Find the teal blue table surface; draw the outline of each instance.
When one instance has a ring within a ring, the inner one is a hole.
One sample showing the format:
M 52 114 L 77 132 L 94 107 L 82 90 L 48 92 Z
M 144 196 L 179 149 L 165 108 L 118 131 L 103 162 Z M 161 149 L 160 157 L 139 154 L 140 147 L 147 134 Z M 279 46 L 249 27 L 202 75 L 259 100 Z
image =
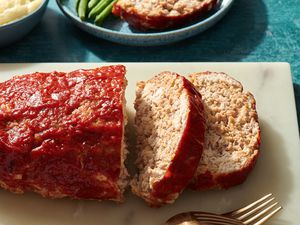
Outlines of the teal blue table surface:
M 34 30 L 22 40 L 9 46 L 0 49 L 0 63 L 33 62 L 172 62 L 212 62 L 216 61 L 233 62 L 287 62 L 291 63 L 298 116 L 300 120 L 300 0 L 236 0 L 228 14 L 216 25 L 208 30 L 192 38 L 171 45 L 158 47 L 133 47 L 116 44 L 96 38 L 80 30 L 71 23 L 59 10 L 55 0 L 50 0 L 47 10 L 42 20 Z M 255 73 L 252 78 L 255 79 Z

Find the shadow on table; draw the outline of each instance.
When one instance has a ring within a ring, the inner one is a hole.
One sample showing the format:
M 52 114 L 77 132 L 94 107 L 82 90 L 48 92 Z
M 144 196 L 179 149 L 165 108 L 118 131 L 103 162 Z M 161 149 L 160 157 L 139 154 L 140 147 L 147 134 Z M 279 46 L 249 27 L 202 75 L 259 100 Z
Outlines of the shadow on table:
M 209 30 L 194 37 L 177 43 L 161 47 L 136 47 L 119 45 L 98 39 L 90 35 L 77 35 L 84 46 L 85 46 L 98 57 L 105 61 L 238 61 L 245 57 L 252 52 L 265 36 L 268 23 L 266 8 L 262 0 L 237 0 L 233 5 L 231 10 L 219 23 Z M 77 30 L 78 34 L 83 32 Z
M 300 122 L 299 124 L 300 120 L 300 85 L 295 83 L 293 84 L 294 88 L 294 92 L 296 104 L 297 113 L 298 123 L 298 127 L 300 133 Z
M 62 61 L 67 62 L 96 61 L 99 57 L 100 61 L 118 62 L 172 61 L 176 62 L 185 61 L 240 61 L 254 50 L 260 43 L 265 35 L 268 24 L 266 8 L 262 0 L 236 0 L 228 14 L 217 24 L 210 29 L 192 38 L 171 45 L 155 47 L 140 47 L 126 46 L 117 44 L 97 38 L 82 31 L 72 24 L 71 21 L 64 16 L 51 8 L 48 8 L 43 19 L 33 31 L 22 40 L 9 46 L 0 50 L 0 62 L 58 62 Z
M 83 61 L 86 57 L 87 51 L 82 48 L 82 41 L 78 40 L 78 36 L 85 36 L 86 34 L 82 32 L 79 33 L 78 29 L 62 14 L 48 7 L 43 18 L 40 22 L 29 34 L 19 41 L 10 45 L 0 49 L 0 62 L 58 62 L 65 61 L 74 62 Z M 96 44 L 96 39 L 93 43 Z

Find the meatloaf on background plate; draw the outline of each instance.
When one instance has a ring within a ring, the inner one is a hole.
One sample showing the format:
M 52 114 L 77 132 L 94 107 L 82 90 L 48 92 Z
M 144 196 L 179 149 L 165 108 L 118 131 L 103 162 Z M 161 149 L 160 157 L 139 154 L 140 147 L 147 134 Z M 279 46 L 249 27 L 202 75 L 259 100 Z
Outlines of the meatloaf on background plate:
M 131 183 L 133 193 L 141 197 L 152 206 L 158 206 L 168 203 L 173 203 L 175 200 L 188 184 L 193 177 L 195 171 L 198 165 L 202 152 L 204 140 L 204 127 L 205 129 L 204 112 L 201 96 L 187 79 L 174 73 L 168 72 L 164 72 L 147 81 L 142 81 L 137 84 L 136 98 L 135 103 L 136 115 L 135 119 L 137 134 L 137 159 L 136 163 L 138 171 Z
M 59 72 L 45 73 L 36 73 L 15 77 L 0 84 L 0 186 L 13 192 L 20 193 L 27 191 L 34 191 L 46 197 L 53 198 L 71 197 L 77 199 L 89 199 L 123 201 L 123 193 L 126 183 L 127 172 L 123 164 L 126 156 L 124 137 L 125 116 L 124 112 L 126 79 L 125 78 L 125 66 L 106 66 L 100 68 L 85 70 L 79 70 L 68 73 Z
M 113 13 L 119 16 L 126 21 L 131 25 L 136 28 L 142 30 L 163 30 L 163 29 L 179 27 L 185 24 L 194 20 L 199 19 L 208 12 L 215 8 L 217 4 L 218 0 L 118 0 L 113 9 Z
M 197 170 L 190 186 L 196 190 L 202 190 L 216 188 L 227 188 L 242 183 L 247 177 L 254 166 L 259 154 L 260 140 L 260 130 L 256 108 L 256 103 L 252 94 L 248 92 L 244 92 L 242 84 L 224 73 L 210 72 L 203 72 L 190 75 L 190 79 L 202 96 L 204 106 L 206 123 L 205 143 L 203 153 Z

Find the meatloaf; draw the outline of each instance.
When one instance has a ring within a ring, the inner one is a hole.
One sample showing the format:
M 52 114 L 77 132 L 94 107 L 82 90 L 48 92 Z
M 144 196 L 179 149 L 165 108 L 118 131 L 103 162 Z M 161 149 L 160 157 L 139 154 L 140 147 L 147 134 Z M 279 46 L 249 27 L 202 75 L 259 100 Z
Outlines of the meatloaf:
M 139 82 L 137 86 L 135 106 L 136 111 L 137 147 L 137 158 L 136 163 L 138 171 L 131 183 L 133 193 L 141 197 L 152 206 L 159 206 L 166 203 L 172 203 L 189 183 L 198 165 L 202 151 L 204 140 L 204 111 L 200 95 L 188 80 L 174 73 L 168 72 L 164 72 L 145 82 Z
M 119 16 L 126 21 L 131 25 L 136 28 L 142 30 L 161 30 L 169 28 L 179 27 L 200 17 L 213 9 L 217 4 L 217 0 L 118 0 L 113 9 L 113 13 Z
M 245 180 L 255 163 L 259 154 L 260 138 L 260 129 L 257 116 L 255 99 L 251 93 L 243 91 L 243 87 L 240 82 L 223 73 L 207 72 L 202 73 L 197 73 L 190 76 L 191 81 L 202 95 L 205 112 L 206 124 L 205 142 L 202 157 L 194 177 L 191 183 L 191 187 L 196 190 L 202 190 L 216 188 L 227 188 L 241 183 Z
M 35 73 L 15 77 L 0 84 L 0 187 L 16 193 L 22 193 L 26 191 L 34 191 L 45 197 L 54 198 L 70 197 L 76 199 L 90 199 L 122 201 L 126 180 L 127 172 L 124 166 L 126 154 L 124 139 L 124 127 L 125 123 L 124 106 L 125 101 L 124 94 L 126 83 L 124 66 L 108 66 L 99 68 L 86 70 L 79 70 L 68 73 L 59 72 L 45 73 Z

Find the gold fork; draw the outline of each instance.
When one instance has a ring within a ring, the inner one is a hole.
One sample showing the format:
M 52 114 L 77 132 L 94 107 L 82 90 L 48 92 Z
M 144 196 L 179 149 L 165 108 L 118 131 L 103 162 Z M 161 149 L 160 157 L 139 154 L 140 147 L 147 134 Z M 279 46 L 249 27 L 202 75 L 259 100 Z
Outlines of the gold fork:
M 231 212 L 220 215 L 212 213 L 204 212 L 200 212 L 194 211 L 177 214 L 166 221 L 165 225 L 204 225 L 208 224 L 215 225 L 261 225 L 271 218 L 275 214 L 283 208 L 281 206 L 277 206 L 279 202 L 274 202 L 275 199 L 270 192 L 270 194 L 266 195 L 252 203 L 244 207 Z

